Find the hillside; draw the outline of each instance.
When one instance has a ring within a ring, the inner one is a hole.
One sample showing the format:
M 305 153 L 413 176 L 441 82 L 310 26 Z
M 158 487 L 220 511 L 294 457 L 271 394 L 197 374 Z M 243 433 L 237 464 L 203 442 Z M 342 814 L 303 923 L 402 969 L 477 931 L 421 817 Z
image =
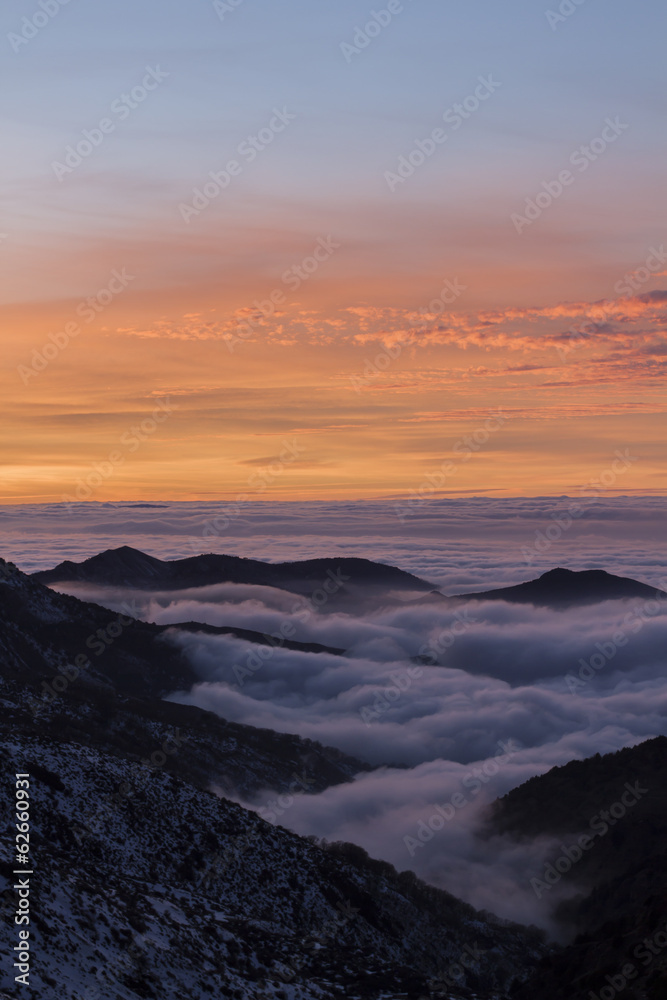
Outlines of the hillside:
M 127 546 L 103 552 L 80 563 L 65 561 L 50 570 L 34 573 L 33 579 L 46 584 L 77 582 L 156 590 L 174 590 L 228 583 L 274 587 L 301 594 L 306 594 L 331 582 L 326 590 L 333 593 L 350 586 L 378 587 L 385 589 L 398 588 L 421 591 L 432 590 L 432 585 L 398 568 L 359 558 L 324 558 L 272 564 L 257 560 L 226 555 L 204 554 L 182 559 L 164 561 Z
M 637 598 L 654 599 L 658 593 L 665 599 L 666 594 L 653 587 L 630 578 L 621 577 L 599 570 L 574 571 L 562 568 L 556 568 L 545 573 L 537 579 L 514 586 L 492 590 L 454 595 L 460 600 L 500 600 L 512 603 L 531 603 L 535 605 L 558 608 L 597 603 L 609 600 Z
M 6 776 L 30 774 L 30 906 L 31 990 L 42 1000 L 133 1000 L 185 996 L 197 1000 L 218 996 L 238 1000 L 339 1000 L 444 997 L 496 1000 L 530 972 L 544 951 L 541 933 L 499 921 L 369 856 L 351 844 L 320 845 L 274 825 L 211 791 L 212 787 L 246 795 L 268 786 L 290 798 L 352 778 L 363 765 L 339 752 L 307 740 L 228 723 L 198 709 L 164 702 L 153 695 L 185 665 L 162 657 L 164 639 L 150 629 L 133 632 L 141 623 L 129 622 L 95 665 L 68 676 L 73 650 L 87 649 L 84 638 L 94 626 L 103 630 L 117 617 L 103 609 L 54 593 L 4 563 L 0 565 L 0 633 L 3 653 L 0 746 Z M 0 845 L 0 906 L 5 917 L 16 911 L 12 783 L 1 785 L 7 835 Z M 17 926 L 4 919 L 0 935 L 5 955 L 17 944 Z M 9 968 L 3 963 L 0 988 L 16 996 Z M 131 668 L 140 676 L 142 696 L 131 679 Z
M 306 787 L 315 791 L 346 780 L 369 766 L 338 751 L 298 737 L 229 722 L 198 708 L 162 701 L 162 694 L 191 687 L 198 678 L 185 655 L 163 638 L 167 627 L 150 625 L 55 592 L 25 576 L 11 564 L 0 560 L 0 654 L 2 658 L 3 724 L 17 734 L 41 734 L 140 759 L 163 755 L 162 744 L 174 745 L 174 738 L 182 741 L 179 754 L 168 754 L 167 768 L 205 787 L 211 782 L 244 795 L 263 787 L 288 787 L 296 771 L 307 776 Z
M 410 874 L 398 876 L 389 865 L 371 861 L 358 849 L 323 848 L 162 771 L 76 745 L 34 737 L 17 741 L 3 736 L 0 742 L 8 773 L 31 773 L 33 878 L 30 931 L 34 949 L 33 989 L 40 1000 L 70 1000 L 95 986 L 106 1000 L 187 996 L 193 1000 L 215 997 L 316 1000 L 432 995 L 427 982 L 454 963 L 468 945 L 476 957 L 466 976 L 480 997 L 494 997 L 541 952 L 539 934 L 490 922 L 446 893 L 421 884 Z M 3 845 L 3 904 L 14 907 L 6 841 Z M 15 933 L 6 920 L 0 932 L 5 950 Z M 471 996 L 464 988 L 448 995 Z
M 556 896 L 565 887 L 577 890 L 569 900 L 563 900 L 556 911 L 563 927 L 575 937 L 572 944 L 545 960 L 535 977 L 514 994 L 521 1000 L 528 1000 L 537 994 L 546 1000 L 589 1000 L 591 990 L 597 996 L 610 977 L 618 983 L 624 966 L 633 966 L 636 974 L 628 980 L 626 992 L 618 991 L 625 1000 L 662 1000 L 667 994 L 667 790 L 667 738 L 660 737 L 617 752 L 570 763 L 524 783 L 495 804 L 487 834 L 510 836 L 523 843 L 545 835 L 555 837 L 552 859 L 543 870 L 527 873 L 537 894 Z M 582 851 L 580 837 L 588 837 Z

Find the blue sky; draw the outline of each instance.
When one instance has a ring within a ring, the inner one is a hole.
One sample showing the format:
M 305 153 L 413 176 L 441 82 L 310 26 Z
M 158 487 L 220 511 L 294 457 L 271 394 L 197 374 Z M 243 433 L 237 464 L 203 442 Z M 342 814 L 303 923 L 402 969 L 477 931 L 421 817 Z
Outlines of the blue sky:
M 170 77 L 82 169 L 113 197 L 122 176 L 189 183 L 232 153 L 246 133 L 261 128 L 274 105 L 287 106 L 299 116 L 289 140 L 253 173 L 252 186 L 282 199 L 388 199 L 380 177 L 402 151 L 437 125 L 444 110 L 473 91 L 479 75 L 493 74 L 503 85 L 446 149 L 448 175 L 472 191 L 492 192 L 494 187 L 521 195 L 537 169 L 550 169 L 580 143 L 594 137 L 608 114 L 626 116 L 633 138 L 616 158 L 615 184 L 621 179 L 624 160 L 662 148 L 661 117 L 664 107 L 664 4 L 586 1 L 552 31 L 541 4 L 532 2 L 449 2 L 409 0 L 367 47 L 347 63 L 340 47 L 383 6 L 345 0 L 332 6 L 295 1 L 286 6 L 263 0 L 245 0 L 220 20 L 212 3 L 120 2 L 110 6 L 72 0 L 17 53 L 6 41 L 2 115 L 10 143 L 4 171 L 9 182 L 48 187 L 49 165 L 83 129 L 92 127 L 118 95 L 134 86 L 147 65 L 159 64 Z M 37 4 L 7 4 L 1 13 L 3 35 L 20 30 L 22 19 L 40 10 Z M 409 197 L 427 199 L 438 190 L 436 162 L 427 166 L 428 177 Z M 51 196 L 58 205 L 74 196 L 64 189 Z M 159 183 L 150 196 L 144 195 L 144 212 L 160 194 Z
M 493 473 L 471 477 L 473 487 L 542 489 L 545 474 L 555 490 L 568 488 L 588 471 L 570 472 L 573 460 L 601 468 L 615 447 L 627 443 L 605 420 L 636 420 L 652 450 L 642 487 L 662 482 L 655 415 L 665 356 L 662 298 L 623 304 L 596 327 L 600 340 L 559 358 L 555 349 L 572 325 L 596 317 L 625 274 L 640 268 L 664 239 L 665 4 L 561 0 L 551 7 L 526 0 L 412 0 L 370 3 L 347 0 L 334 4 L 243 0 L 220 17 L 213 2 L 46 0 L 7 3 L 0 13 L 0 41 L 4 46 L 0 125 L 4 137 L 0 200 L 0 322 L 7 363 L 0 380 L 8 416 L 20 421 L 11 461 L 15 495 L 64 493 L 100 450 L 90 422 L 45 447 L 47 414 L 73 407 L 84 415 L 100 408 L 111 440 L 125 431 L 125 407 L 176 389 L 183 399 L 182 432 L 159 469 L 136 470 L 127 491 L 163 490 L 178 496 L 204 491 L 221 448 L 232 491 L 242 489 L 245 460 L 257 458 L 256 425 L 275 427 L 275 408 L 260 409 L 275 391 L 289 429 L 323 407 L 322 385 L 332 390 L 323 421 L 342 438 L 321 449 L 322 436 L 310 443 L 316 458 L 298 488 L 330 489 L 322 468 L 346 468 L 338 486 L 355 494 L 402 488 L 421 476 L 411 430 L 397 436 L 395 424 L 423 406 L 424 446 L 430 456 L 505 399 L 527 422 Z M 82 299 L 106 287 L 115 269 L 134 275 L 123 295 L 43 374 L 19 375 L 54 330 L 71 320 Z M 225 339 L 322 239 L 332 237 L 337 250 L 275 315 L 261 315 L 255 348 L 231 358 Z M 381 394 L 345 395 L 380 346 L 407 334 L 416 341 L 391 371 Z M 445 280 L 462 282 L 466 292 L 417 337 L 413 317 L 437 298 Z M 232 160 L 241 165 L 229 185 L 192 214 L 196 193 Z M 550 441 L 561 457 L 555 463 L 530 421 L 546 405 L 553 406 Z M 151 70 L 165 76 L 120 115 L 117 106 Z M 277 121 L 276 110 L 290 119 L 272 131 L 251 163 L 239 150 Z M 570 448 L 581 412 L 601 422 L 588 432 L 595 444 Z M 644 293 L 662 291 L 667 266 L 648 270 L 637 287 Z M 234 392 L 244 401 L 221 432 L 216 422 Z M 599 150 L 580 172 L 570 158 L 594 142 Z M 455 127 L 447 111 L 468 100 L 469 116 Z M 535 218 L 515 226 L 537 197 L 543 205 Z M 388 442 L 383 470 L 377 469 L 377 440 Z M 573 176 L 565 187 L 556 179 L 568 168 Z M 368 44 L 353 51 L 370 23 Z M 489 92 L 475 100 L 482 79 Z

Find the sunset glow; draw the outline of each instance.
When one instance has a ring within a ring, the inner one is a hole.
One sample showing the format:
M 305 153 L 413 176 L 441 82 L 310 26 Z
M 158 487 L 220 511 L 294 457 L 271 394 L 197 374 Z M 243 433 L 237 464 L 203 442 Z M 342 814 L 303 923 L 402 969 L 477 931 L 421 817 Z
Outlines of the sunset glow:
M 15 96 L 5 102 L 6 157 L 1 170 L 12 201 L 3 205 L 2 375 L 3 503 L 67 499 L 297 499 L 408 494 L 455 461 L 434 494 L 529 495 L 571 493 L 602 474 L 628 448 L 634 460 L 608 489 L 628 493 L 664 491 L 666 272 L 658 119 L 657 76 L 662 59 L 655 4 L 629 13 L 622 3 L 583 4 L 568 18 L 512 4 L 396 4 L 366 33 L 367 10 L 350 0 L 317 12 L 301 1 L 289 13 L 260 0 L 231 5 L 128 4 L 104 12 L 71 4 L 32 35 L 15 10 L 2 11 Z M 503 425 L 462 458 L 455 448 L 500 410 Z M 123 35 L 131 22 L 135 42 L 129 49 Z

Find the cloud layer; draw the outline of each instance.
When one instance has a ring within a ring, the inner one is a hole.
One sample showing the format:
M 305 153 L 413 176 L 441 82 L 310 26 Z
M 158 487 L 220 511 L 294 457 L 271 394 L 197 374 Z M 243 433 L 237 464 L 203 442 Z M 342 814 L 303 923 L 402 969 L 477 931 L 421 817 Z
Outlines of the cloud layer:
M 621 476 L 607 488 L 601 483 L 608 466 L 590 468 L 593 483 L 568 497 L 558 496 L 493 498 L 485 497 L 442 497 L 442 489 L 421 475 L 415 478 L 414 490 L 383 500 L 282 503 L 255 496 L 243 502 L 155 503 L 97 503 L 0 506 L 0 544 L 3 554 L 27 572 L 50 568 L 64 559 L 79 561 L 107 548 L 128 544 L 166 560 L 208 552 L 228 553 L 274 562 L 336 555 L 359 556 L 394 565 L 434 582 L 450 594 L 519 583 L 559 564 L 572 569 L 600 568 L 657 584 L 667 563 L 667 497 L 615 495 L 625 485 Z M 581 512 L 566 529 L 558 526 L 573 501 L 581 505 Z
M 336 593 L 323 605 L 279 589 L 222 584 L 201 589 L 152 593 L 69 585 L 69 592 L 116 608 L 132 597 L 145 619 L 169 625 L 191 620 L 258 630 L 272 637 L 273 646 L 257 646 L 232 637 L 169 631 L 169 640 L 186 649 L 202 680 L 190 691 L 171 696 L 233 720 L 319 740 L 380 767 L 377 771 L 312 797 L 272 788 L 245 805 L 298 832 L 357 842 L 374 854 L 501 915 L 550 925 L 553 904 L 563 891 L 560 886 L 538 899 L 530 884 L 557 845 L 545 840 L 529 847 L 475 837 L 488 803 L 527 778 L 575 758 L 611 751 L 666 732 L 667 694 L 663 657 L 667 642 L 667 606 L 663 600 L 616 601 L 563 611 L 497 602 L 454 602 L 408 592 L 374 593 L 345 604 Z M 308 505 L 248 504 L 220 535 L 202 539 L 202 525 L 225 514 L 220 505 L 83 505 L 80 510 L 3 508 L 2 523 L 18 540 L 4 551 L 26 568 L 51 565 L 66 555 L 81 558 L 108 544 L 132 543 L 164 557 L 187 555 L 202 548 L 276 560 L 339 554 L 378 558 L 433 581 L 449 593 L 519 582 L 559 563 L 574 569 L 602 567 L 664 587 L 665 499 L 599 497 L 568 525 L 562 515 L 572 502 L 566 498 L 423 500 L 401 524 L 391 503 Z M 345 648 L 344 657 L 283 649 L 281 637 Z M 325 520 L 331 535 L 316 534 Z

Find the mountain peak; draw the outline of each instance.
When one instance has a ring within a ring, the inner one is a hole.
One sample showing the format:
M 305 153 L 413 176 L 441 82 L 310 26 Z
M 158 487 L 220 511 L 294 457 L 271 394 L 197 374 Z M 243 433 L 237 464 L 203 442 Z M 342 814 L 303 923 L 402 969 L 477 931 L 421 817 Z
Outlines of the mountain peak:
M 456 595 L 459 599 L 502 600 L 512 603 L 531 603 L 537 606 L 564 608 L 569 606 L 599 603 L 603 601 L 636 598 L 650 599 L 662 593 L 654 587 L 630 578 L 621 577 L 600 569 L 576 571 L 561 567 L 557 567 L 544 573 L 536 579 L 513 586 L 480 592 Z
M 345 557 L 319 558 L 295 562 L 273 563 L 223 554 L 206 554 L 171 560 L 160 560 L 127 545 L 100 553 L 80 563 L 64 562 L 52 569 L 34 574 L 35 579 L 47 584 L 75 581 L 103 585 L 127 586 L 139 589 L 159 588 L 169 590 L 213 585 L 226 582 L 274 587 L 300 593 L 308 593 L 322 586 L 332 575 L 341 574 L 341 584 L 338 589 L 342 595 L 348 586 L 373 586 L 386 590 L 397 589 L 417 591 L 430 590 L 433 585 L 393 566 L 358 558 Z
M 107 549 L 96 555 L 84 561 L 88 564 L 94 560 L 111 560 L 115 559 L 132 560 L 147 560 L 159 562 L 162 561 L 145 553 L 140 550 L 127 545 L 124 545 L 119 547 Z
M 538 579 L 542 580 L 547 579 L 560 579 L 573 581 L 576 578 L 585 577 L 589 579 L 597 578 L 600 579 L 623 579 L 619 577 L 615 577 L 607 571 L 599 569 L 575 571 L 564 567 L 556 567 L 553 569 L 549 570 L 542 574 Z

